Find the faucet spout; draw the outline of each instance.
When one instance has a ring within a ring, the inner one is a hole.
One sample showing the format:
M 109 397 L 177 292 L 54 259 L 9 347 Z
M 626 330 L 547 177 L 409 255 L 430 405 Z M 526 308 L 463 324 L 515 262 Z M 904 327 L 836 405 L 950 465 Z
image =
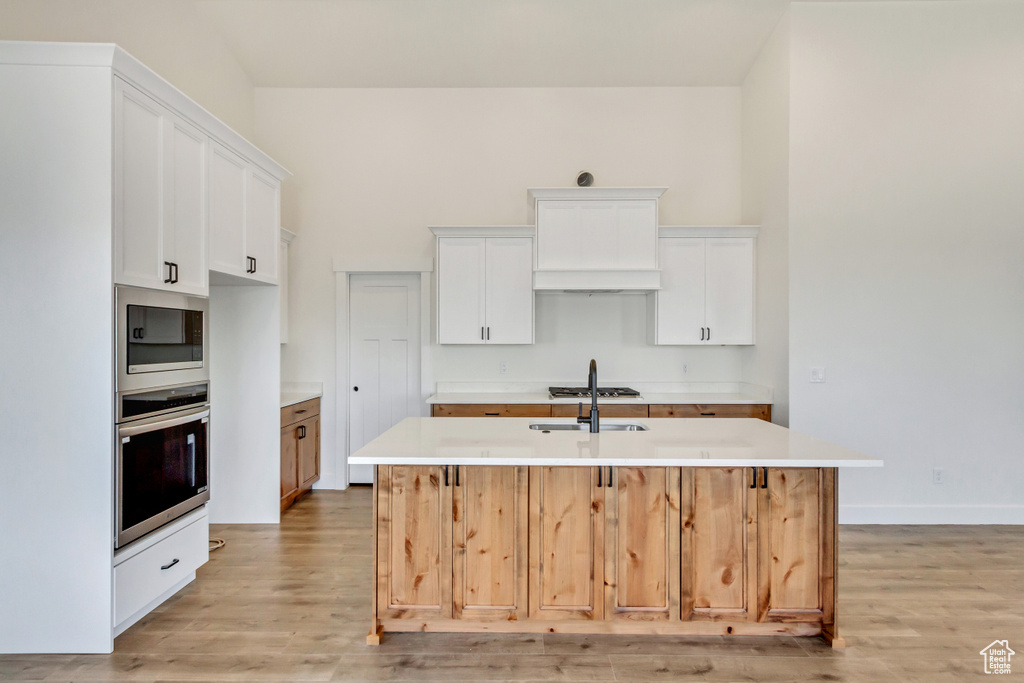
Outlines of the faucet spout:
M 599 412 L 597 402 L 598 398 L 597 369 L 596 359 L 592 359 L 589 368 L 588 387 L 591 394 L 591 407 L 589 417 L 583 417 L 583 406 L 582 401 L 579 405 L 579 414 L 577 419 L 578 423 L 588 423 L 590 433 L 599 433 Z

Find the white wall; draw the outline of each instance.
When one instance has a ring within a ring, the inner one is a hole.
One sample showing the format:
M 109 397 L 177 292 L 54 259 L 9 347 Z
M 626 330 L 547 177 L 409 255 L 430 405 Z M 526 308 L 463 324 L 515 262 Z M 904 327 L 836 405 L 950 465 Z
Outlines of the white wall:
M 0 0 L 0 40 L 14 40 L 116 43 L 245 137 L 251 138 L 253 130 L 253 85 L 207 17 L 200 13 L 192 0 Z
M 211 459 L 209 516 L 211 523 L 278 523 L 280 519 L 280 371 L 279 330 L 280 301 L 277 286 L 210 286 L 210 378 L 211 418 L 210 423 Z
M 742 88 L 742 140 L 743 164 L 742 187 L 742 223 L 761 225 L 758 240 L 756 295 L 757 299 L 757 345 L 744 349 L 742 374 L 747 382 L 773 387 L 772 421 L 787 427 L 789 423 L 789 134 L 790 55 L 789 18 L 787 13 L 782 19 L 747 75 Z
M 323 415 L 335 415 L 334 258 L 433 257 L 434 245 L 427 225 L 526 224 L 528 215 L 527 187 L 572 186 L 578 170 L 591 170 L 600 186 L 669 186 L 660 203 L 663 224 L 737 223 L 740 216 L 740 88 L 580 88 L 482 89 L 256 89 L 257 144 L 296 174 L 283 188 L 283 225 L 299 234 L 291 246 L 290 343 L 283 347 L 282 374 L 287 381 L 324 381 Z M 584 379 L 587 359 L 598 357 L 603 378 L 625 380 L 739 380 L 739 349 L 650 348 L 644 342 L 644 298 L 637 295 L 593 296 L 546 294 L 538 297 L 536 347 L 440 347 L 433 354 L 435 379 L 443 381 L 470 379 L 495 381 Z M 333 456 L 345 437 L 329 419 L 323 424 L 323 453 Z M 324 483 L 330 482 L 333 457 L 324 457 Z M 508 360 L 509 374 L 498 375 L 499 361 Z M 685 362 L 691 372 L 680 375 Z
M 791 427 L 885 459 L 884 470 L 842 473 L 840 521 L 1024 523 L 1024 352 L 1024 79 L 1024 4 L 1007 2 L 795 3 L 791 8 L 790 313 Z M 809 384 L 809 367 L 825 366 L 827 383 Z M 945 468 L 947 482 L 932 484 L 932 469 Z
M 112 595 L 114 402 L 111 204 L 111 81 L 109 68 L 70 69 L 0 65 L 0 216 L 0 464 L 0 653 L 55 652 L 110 652 Z

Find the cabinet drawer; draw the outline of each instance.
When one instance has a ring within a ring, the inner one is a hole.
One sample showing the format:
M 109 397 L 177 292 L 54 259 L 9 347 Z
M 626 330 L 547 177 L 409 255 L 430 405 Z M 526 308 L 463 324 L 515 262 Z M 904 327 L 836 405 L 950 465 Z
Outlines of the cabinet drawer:
M 551 417 L 551 406 L 542 404 L 434 404 L 432 408 L 432 416 L 439 417 Z
M 650 418 L 688 418 L 711 417 L 734 418 L 755 418 L 770 421 L 771 417 L 771 404 L 683 404 L 673 405 L 663 404 L 650 406 Z
M 649 417 L 647 404 L 603 404 L 599 403 L 598 406 L 600 418 L 645 418 Z M 577 417 L 579 408 L 578 404 L 556 404 L 552 406 L 551 417 Z M 589 401 L 584 401 L 583 412 L 585 416 L 589 414 L 590 406 Z
M 205 516 L 114 567 L 114 584 L 115 624 L 120 624 L 185 578 L 208 561 L 209 522 Z
M 316 398 L 288 406 L 281 408 L 281 428 L 285 427 L 289 425 L 320 414 L 320 398 Z

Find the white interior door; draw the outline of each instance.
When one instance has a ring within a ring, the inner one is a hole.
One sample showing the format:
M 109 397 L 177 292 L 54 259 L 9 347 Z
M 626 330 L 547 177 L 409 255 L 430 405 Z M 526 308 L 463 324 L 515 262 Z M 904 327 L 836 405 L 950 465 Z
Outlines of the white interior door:
M 424 408 L 420 388 L 420 273 L 351 275 L 349 291 L 349 345 L 350 353 L 349 422 L 349 454 L 354 452 L 406 417 L 424 415 Z M 372 465 L 349 465 L 349 483 L 372 483 Z

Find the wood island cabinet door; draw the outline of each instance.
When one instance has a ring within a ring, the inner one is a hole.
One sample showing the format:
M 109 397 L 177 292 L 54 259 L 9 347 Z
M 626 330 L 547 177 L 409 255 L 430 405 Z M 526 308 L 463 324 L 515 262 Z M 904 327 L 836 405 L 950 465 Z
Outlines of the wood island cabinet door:
M 299 425 L 306 428 L 298 441 L 298 480 L 300 489 L 307 490 L 320 478 L 320 419 L 318 415 L 302 421 Z
M 378 466 L 377 547 L 377 577 L 378 615 L 383 618 L 434 619 L 452 617 L 452 487 L 445 480 L 445 466 Z
M 525 467 L 501 466 L 463 466 L 453 470 L 453 522 L 454 530 L 453 583 L 454 619 L 523 621 L 527 616 L 527 577 L 528 473 Z
M 603 618 L 604 594 L 604 487 L 597 487 L 598 467 L 530 467 L 529 574 L 529 618 L 548 621 L 567 620 L 599 620 Z
M 606 487 L 605 591 L 605 620 L 666 621 L 679 619 L 679 524 L 680 468 L 650 467 L 617 467 L 604 469 L 607 476 L 610 472 L 611 481 L 604 480 Z
M 298 440 L 296 436 L 296 425 L 290 425 L 281 429 L 281 488 L 282 510 L 291 504 L 292 500 L 290 496 L 298 490 Z
M 826 470 L 814 468 L 767 468 L 767 488 L 759 488 L 758 511 L 758 621 L 780 622 L 817 621 L 824 616 L 827 594 L 832 585 L 833 569 L 829 567 L 834 541 L 834 516 L 827 514 L 832 496 L 826 492 Z
M 754 475 L 753 468 L 698 468 L 682 468 L 681 518 L 682 522 L 681 556 L 682 572 L 682 619 L 698 621 L 753 621 L 756 607 L 757 541 L 757 488 L 751 488 Z

